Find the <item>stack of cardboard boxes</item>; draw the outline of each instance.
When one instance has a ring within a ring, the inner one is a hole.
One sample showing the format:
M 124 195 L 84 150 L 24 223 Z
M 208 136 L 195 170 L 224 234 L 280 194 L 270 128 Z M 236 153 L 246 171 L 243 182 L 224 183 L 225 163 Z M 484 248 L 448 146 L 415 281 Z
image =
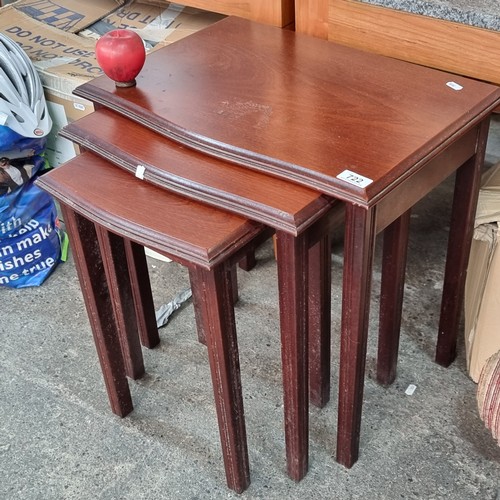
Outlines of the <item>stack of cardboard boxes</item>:
M 221 19 L 222 15 L 163 1 L 91 0 L 82 1 L 68 0 L 21 0 L 0 9 L 0 30 L 19 44 L 34 63 L 41 77 L 54 125 L 47 149 L 47 158 L 54 167 L 76 155 L 74 144 L 57 136 L 58 131 L 70 121 L 77 119 L 93 111 L 92 103 L 72 95 L 73 90 L 79 85 L 102 74 L 95 58 L 95 43 L 99 36 L 112 29 L 127 28 L 138 31 L 144 40 L 148 51 L 173 42 Z
M 480 379 L 481 373 L 489 358 L 500 352 L 500 331 L 498 326 L 500 306 L 500 163 L 486 171 L 483 177 L 478 203 L 476 215 L 474 237 L 472 244 L 466 283 L 465 298 L 465 342 L 468 370 L 471 377 L 476 383 Z

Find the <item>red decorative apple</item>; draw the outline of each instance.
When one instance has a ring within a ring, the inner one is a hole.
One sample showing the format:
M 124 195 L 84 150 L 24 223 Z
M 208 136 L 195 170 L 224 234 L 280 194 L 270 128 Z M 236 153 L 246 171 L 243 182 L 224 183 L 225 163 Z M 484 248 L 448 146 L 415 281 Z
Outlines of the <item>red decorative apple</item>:
M 136 85 L 135 79 L 143 67 L 146 57 L 144 44 L 140 36 L 133 31 L 126 29 L 116 29 L 105 34 L 97 41 L 95 49 L 97 62 L 106 75 L 113 80 L 118 87 L 128 87 Z

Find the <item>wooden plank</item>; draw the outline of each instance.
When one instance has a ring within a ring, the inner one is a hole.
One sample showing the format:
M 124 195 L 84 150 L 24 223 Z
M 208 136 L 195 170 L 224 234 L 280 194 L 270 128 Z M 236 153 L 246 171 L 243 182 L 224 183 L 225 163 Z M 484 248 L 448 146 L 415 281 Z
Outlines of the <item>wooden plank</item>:
M 246 1 L 224 0 L 185 0 L 181 4 L 188 6 L 228 15 L 234 15 L 242 17 L 267 24 L 283 27 L 293 23 L 294 19 L 294 4 L 293 0 L 250 0 Z
M 500 65 L 494 63 L 500 60 L 500 32 L 477 28 L 462 24 L 399 11 L 351 0 L 329 0 L 328 24 L 329 28 L 328 39 L 346 45 L 400 59 L 494 83 L 500 84 Z
M 295 0 L 295 31 L 301 33 L 325 39 L 328 39 L 328 0 Z

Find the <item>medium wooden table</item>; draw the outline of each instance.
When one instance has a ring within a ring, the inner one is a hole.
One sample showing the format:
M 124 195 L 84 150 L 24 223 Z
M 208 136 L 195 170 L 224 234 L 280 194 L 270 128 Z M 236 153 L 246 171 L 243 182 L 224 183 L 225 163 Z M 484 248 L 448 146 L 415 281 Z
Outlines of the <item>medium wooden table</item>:
M 76 94 L 117 111 L 167 137 L 206 154 L 305 185 L 345 203 L 346 209 L 337 460 L 350 468 L 358 458 L 372 265 L 375 235 L 390 225 L 401 238 L 392 238 L 393 245 L 387 253 L 397 273 L 400 269 L 411 207 L 453 173 L 457 173 L 438 339 L 437 362 L 446 366 L 455 358 L 455 348 L 480 172 L 486 145 L 490 112 L 500 103 L 500 89 L 478 82 L 236 18 L 228 18 L 150 55 L 134 89 L 118 89 L 104 76 L 77 88 Z M 284 348 L 292 350 L 293 364 L 284 367 L 284 386 L 303 387 L 305 370 L 289 370 L 290 366 L 300 366 L 305 355 L 303 318 L 289 307 L 288 330 L 283 337 Z M 286 422 L 289 474 L 298 480 L 306 473 L 307 422 L 297 425 Z M 305 250 L 291 240 L 286 252 L 277 257 L 285 259 L 294 278 L 289 285 L 291 297 L 296 296 L 304 264 L 298 264 Z M 304 401 L 292 400 L 288 405 L 301 405 Z
M 309 188 L 230 163 L 187 148 L 109 109 L 100 109 L 65 127 L 61 132 L 63 136 L 133 174 L 139 172 L 143 180 L 183 195 L 251 218 L 273 228 L 276 233 L 276 249 L 278 266 L 281 328 L 283 339 L 283 366 L 290 370 L 303 370 L 305 376 L 285 378 L 284 395 L 288 442 L 296 436 L 295 428 L 307 429 L 307 387 L 310 403 L 322 408 L 330 399 L 330 366 L 331 234 L 342 226 L 345 206 Z M 402 300 L 402 294 L 393 291 L 402 291 L 404 284 L 404 252 L 406 248 L 407 232 L 401 232 L 402 225 L 398 221 L 385 230 L 384 247 L 389 254 L 384 259 L 381 300 L 377 377 L 380 383 L 389 384 L 395 379 Z M 402 248 L 397 267 L 392 264 L 391 258 L 395 248 Z M 297 454 L 307 461 L 307 438 L 303 448 L 297 447 Z M 286 381 L 303 380 L 302 385 L 289 385 Z M 309 352 L 309 357 L 295 354 L 295 350 Z M 289 256 L 296 258 L 295 265 L 290 266 Z M 303 318 L 308 318 L 306 335 L 302 332 L 306 326 Z M 293 456 L 294 445 L 289 445 L 288 452 Z M 296 338 L 301 340 L 297 344 L 289 341 Z

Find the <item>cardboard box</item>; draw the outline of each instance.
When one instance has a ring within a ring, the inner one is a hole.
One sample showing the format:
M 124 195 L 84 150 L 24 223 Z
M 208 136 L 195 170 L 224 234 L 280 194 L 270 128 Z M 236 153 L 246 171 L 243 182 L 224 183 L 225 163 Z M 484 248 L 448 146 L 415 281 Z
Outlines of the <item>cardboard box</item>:
M 472 244 L 466 281 L 465 296 L 465 342 L 468 372 L 474 381 L 478 382 L 481 371 L 489 357 L 500 351 L 500 334 L 498 325 L 500 320 L 500 169 L 500 163 L 486 172 L 483 176 L 476 216 L 474 236 Z
M 62 31 L 35 20 L 12 6 L 12 4 L 0 9 L 0 31 L 8 36 L 20 45 L 25 51 L 33 62 L 40 75 L 44 87 L 56 90 L 61 93 L 70 94 L 77 85 L 102 73 L 95 59 L 95 41 L 89 40 L 73 34 Z
M 96 39 L 112 29 L 130 29 L 136 31 L 145 42 L 148 50 L 169 44 L 187 36 L 222 19 L 223 15 L 183 6 L 175 3 L 163 2 L 163 5 L 152 4 L 146 1 L 131 1 L 106 16 L 102 19 L 80 33 L 79 35 Z
M 53 127 L 48 139 L 46 149 L 46 156 L 50 165 L 55 167 L 73 158 L 79 151 L 79 147 L 71 141 L 59 136 L 58 133 L 63 127 L 93 111 L 94 107 L 91 102 L 75 96 L 70 96 L 63 94 L 58 94 L 55 90 L 46 91 L 48 110 L 53 122 Z
M 49 110 L 54 123 L 47 147 L 47 155 L 50 165 L 56 166 L 78 154 L 78 149 L 68 140 L 58 137 L 59 130 L 68 123 L 93 111 L 93 103 L 73 95 L 73 90 L 83 83 L 103 74 L 95 58 L 95 41 L 103 33 L 112 29 L 125 27 L 136 30 L 147 42 L 146 47 L 150 50 L 172 42 L 190 34 L 222 18 L 223 16 L 195 9 L 188 9 L 178 5 L 168 4 L 160 7 L 138 2 L 130 1 L 123 7 L 124 1 L 112 0 L 88 2 L 77 2 L 73 0 L 58 0 L 57 4 L 65 11 L 81 7 L 78 26 L 88 25 L 97 18 L 106 17 L 95 25 L 101 28 L 92 27 L 77 34 L 53 27 L 62 24 L 54 19 L 48 24 L 39 20 L 50 21 L 48 6 L 43 15 L 34 15 L 36 5 L 42 11 L 42 7 L 54 3 L 49 1 L 20 0 L 15 4 L 6 6 L 0 9 L 0 31 L 18 43 L 26 52 L 35 65 L 44 87 Z M 29 6 L 32 16 L 25 13 Z M 122 5 L 122 9 L 115 10 Z
M 36 20 L 17 9 L 12 4 L 0 9 L 0 31 L 8 36 L 16 42 L 23 48 L 34 64 L 44 87 L 50 113 L 54 123 L 47 147 L 47 157 L 51 166 L 56 166 L 74 156 L 78 152 L 70 142 L 57 137 L 58 132 L 70 119 L 82 116 L 94 110 L 92 103 L 76 97 L 72 95 L 73 88 L 103 73 L 97 64 L 94 51 L 95 41 L 85 39 L 74 34 L 59 30 Z
M 49 0 L 18 0 L 14 5 L 14 7 L 33 19 L 46 25 L 49 25 L 60 30 L 75 33 L 80 31 L 105 16 L 110 12 L 124 4 L 126 0 L 59 0 L 56 2 Z

